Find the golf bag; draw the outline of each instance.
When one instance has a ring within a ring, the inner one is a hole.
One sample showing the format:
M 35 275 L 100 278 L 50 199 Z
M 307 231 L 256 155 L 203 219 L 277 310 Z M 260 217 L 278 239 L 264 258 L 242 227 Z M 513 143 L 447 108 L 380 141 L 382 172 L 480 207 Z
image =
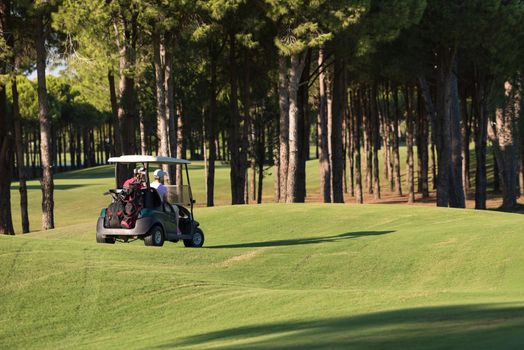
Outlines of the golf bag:
M 104 227 L 109 228 L 122 228 L 120 223 L 124 216 L 124 204 L 121 198 L 115 195 L 113 202 L 108 206 L 104 220 Z
M 141 186 L 140 182 L 132 182 L 129 186 L 124 188 L 122 193 L 124 200 L 125 205 L 124 207 L 122 220 L 120 222 L 121 227 L 129 229 L 134 227 L 139 214 L 143 206 L 143 195 L 141 190 Z

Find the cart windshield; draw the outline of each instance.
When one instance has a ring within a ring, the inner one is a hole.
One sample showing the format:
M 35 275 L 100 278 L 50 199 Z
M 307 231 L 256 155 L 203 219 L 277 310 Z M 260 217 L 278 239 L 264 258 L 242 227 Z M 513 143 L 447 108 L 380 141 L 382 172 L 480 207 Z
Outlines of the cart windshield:
M 166 185 L 167 191 L 167 199 L 169 203 L 173 204 L 177 204 L 185 206 L 191 206 L 191 201 L 190 190 L 188 185 Z

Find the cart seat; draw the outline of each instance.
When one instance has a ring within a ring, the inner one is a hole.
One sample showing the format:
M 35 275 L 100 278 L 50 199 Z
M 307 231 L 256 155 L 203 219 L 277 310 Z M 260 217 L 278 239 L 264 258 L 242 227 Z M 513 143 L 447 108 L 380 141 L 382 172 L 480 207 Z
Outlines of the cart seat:
M 142 189 L 144 197 L 144 207 L 147 208 L 157 208 L 161 206 L 162 205 L 162 201 L 160 196 L 157 190 L 153 188 L 145 188 L 147 189 Z

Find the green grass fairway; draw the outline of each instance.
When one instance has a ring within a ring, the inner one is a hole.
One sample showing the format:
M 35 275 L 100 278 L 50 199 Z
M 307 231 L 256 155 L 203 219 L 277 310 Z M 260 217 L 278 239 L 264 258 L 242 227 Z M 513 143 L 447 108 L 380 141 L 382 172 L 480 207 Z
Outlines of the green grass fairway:
M 524 217 L 518 214 L 396 205 L 279 205 L 275 204 L 195 209 L 206 235 L 205 249 L 189 249 L 180 244 L 167 243 L 163 248 L 144 247 L 141 241 L 128 244 L 100 245 L 95 243 L 95 224 L 99 212 L 110 200 L 101 194 L 112 186 L 112 167 L 104 166 L 56 175 L 56 230 L 0 238 L 0 349 L 113 348 L 127 349 L 208 348 L 297 348 L 430 349 L 449 348 L 520 349 L 524 347 Z M 29 184 L 31 230 L 40 230 L 40 188 L 37 180 Z M 228 166 L 217 168 L 217 204 L 228 204 L 229 198 Z M 205 200 L 203 165 L 196 161 L 190 169 L 197 202 Z M 16 184 L 12 186 L 13 216 L 18 233 L 20 228 Z M 270 176 L 265 181 L 264 201 L 272 201 L 272 180 Z M 318 190 L 318 178 L 308 177 L 308 191 Z M 311 160 L 307 170 L 315 175 L 319 162 Z
M 80 349 L 165 349 L 172 348 L 327 349 L 340 348 L 363 349 L 524 349 L 524 216 L 514 214 L 392 205 L 269 205 L 226 207 L 196 209 L 206 235 L 205 248 L 191 249 L 170 243 L 161 248 L 144 247 L 141 241 L 128 244 L 102 245 L 95 243 L 94 230 L 96 215 L 84 215 L 55 230 L 24 235 L 0 237 L 0 349 Z

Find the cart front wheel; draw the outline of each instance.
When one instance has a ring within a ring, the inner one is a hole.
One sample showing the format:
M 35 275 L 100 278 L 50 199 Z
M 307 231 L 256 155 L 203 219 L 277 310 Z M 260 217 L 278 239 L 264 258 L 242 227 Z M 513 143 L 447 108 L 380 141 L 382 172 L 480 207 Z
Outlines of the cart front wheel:
M 185 247 L 194 247 L 192 248 L 202 247 L 204 243 L 204 235 L 203 231 L 199 228 L 196 228 L 191 239 L 185 239 L 183 240 Z

